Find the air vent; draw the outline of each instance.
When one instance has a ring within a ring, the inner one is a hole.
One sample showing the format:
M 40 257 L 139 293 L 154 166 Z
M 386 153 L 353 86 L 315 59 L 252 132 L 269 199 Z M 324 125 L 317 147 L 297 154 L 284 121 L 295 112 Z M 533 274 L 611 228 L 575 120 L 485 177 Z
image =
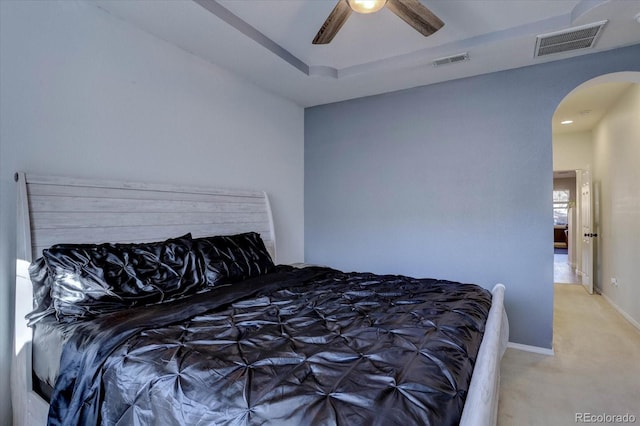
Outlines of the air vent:
M 451 64 L 459 62 L 467 61 L 469 60 L 469 56 L 467 52 L 464 53 L 455 55 L 441 58 L 437 59 L 432 62 L 433 66 L 436 67 L 448 64 Z
M 594 47 L 594 46 L 604 27 L 608 20 L 598 22 L 577 27 L 561 31 L 537 36 L 535 52 L 534 56 L 536 57 Z

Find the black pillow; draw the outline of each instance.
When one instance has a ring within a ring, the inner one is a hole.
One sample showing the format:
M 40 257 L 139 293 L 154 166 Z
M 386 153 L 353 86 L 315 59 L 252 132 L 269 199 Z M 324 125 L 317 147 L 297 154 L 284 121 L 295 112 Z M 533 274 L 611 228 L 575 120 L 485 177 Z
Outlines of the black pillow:
M 33 289 L 33 310 L 26 317 L 29 326 L 34 325 L 43 318 L 55 312 L 51 295 L 51 276 L 44 258 L 40 257 L 29 265 L 29 273 Z
M 264 242 L 257 232 L 249 232 L 227 236 L 217 236 L 198 238 L 193 239 L 194 249 L 201 253 L 206 270 L 207 285 L 212 286 L 219 282 L 235 282 L 275 271 L 275 266 L 271 257 L 265 246 Z
M 58 245 L 42 251 L 51 276 L 51 295 L 58 320 L 63 321 L 91 318 L 107 312 L 117 311 L 137 306 L 172 300 L 195 293 L 205 288 L 206 284 L 202 258 L 193 249 L 193 242 L 189 235 L 160 242 L 128 244 L 107 244 Z

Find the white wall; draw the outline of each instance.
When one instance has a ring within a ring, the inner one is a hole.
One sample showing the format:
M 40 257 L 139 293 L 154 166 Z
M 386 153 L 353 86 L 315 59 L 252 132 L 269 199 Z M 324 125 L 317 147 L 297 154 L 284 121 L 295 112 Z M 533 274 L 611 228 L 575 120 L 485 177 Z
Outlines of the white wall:
M 553 171 L 563 171 L 580 169 L 591 170 L 593 166 L 593 136 L 591 131 L 584 131 L 580 132 L 553 134 Z
M 9 378 L 9 363 L 15 257 L 15 186 L 12 175 L 17 171 L 70 176 L 257 189 L 264 189 L 269 193 L 274 211 L 279 262 L 303 261 L 303 109 L 238 78 L 221 68 L 133 28 L 91 5 L 75 2 L 0 2 L 0 317 L 0 377 Z M 0 382 L 0 424 L 9 424 L 9 398 L 8 379 Z
M 629 90 L 609 111 L 594 130 L 594 180 L 600 191 L 599 234 L 598 278 L 604 295 L 634 320 L 636 324 L 640 323 L 640 280 L 637 267 L 640 256 L 640 84 L 634 84 Z M 609 281 L 613 277 L 617 278 L 619 287 L 612 286 Z

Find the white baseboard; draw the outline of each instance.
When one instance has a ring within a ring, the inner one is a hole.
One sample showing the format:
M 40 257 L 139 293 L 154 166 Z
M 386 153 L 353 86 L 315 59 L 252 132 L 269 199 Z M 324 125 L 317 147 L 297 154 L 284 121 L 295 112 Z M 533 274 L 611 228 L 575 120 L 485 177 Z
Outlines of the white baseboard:
M 601 292 L 602 297 L 619 313 L 630 323 L 636 328 L 640 331 L 640 323 L 633 318 L 626 312 L 611 300 L 606 294 L 602 293 Z
M 535 346 L 520 344 L 518 343 L 508 342 L 507 347 L 508 348 L 535 353 L 550 356 L 554 356 L 554 352 L 553 349 L 544 348 Z

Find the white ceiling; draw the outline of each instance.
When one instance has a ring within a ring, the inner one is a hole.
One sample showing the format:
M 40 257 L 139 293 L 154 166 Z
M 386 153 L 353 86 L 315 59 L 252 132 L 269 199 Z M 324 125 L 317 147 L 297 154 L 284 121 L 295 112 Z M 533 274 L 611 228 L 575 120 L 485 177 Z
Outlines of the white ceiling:
M 387 9 L 371 15 L 352 14 L 333 41 L 327 45 L 314 45 L 310 42 L 335 5 L 337 0 L 137 0 L 120 1 L 88 0 L 93 4 L 141 29 L 249 80 L 257 85 L 306 107 L 429 84 L 448 80 L 551 61 L 640 43 L 640 24 L 635 19 L 640 13 L 640 0 L 420 0 L 445 22 L 445 26 L 433 35 L 425 38 Z M 534 58 L 536 35 L 554 32 L 602 20 L 609 20 L 594 48 Z M 432 60 L 468 51 L 470 61 L 437 67 L 432 67 Z
M 552 131 L 554 134 L 565 133 L 569 133 L 592 130 L 613 105 L 627 92 L 634 83 L 630 82 L 608 82 L 586 87 L 582 87 L 568 95 L 559 105 L 554 114 L 552 122 Z M 573 122 L 562 126 L 561 121 L 571 121 Z

